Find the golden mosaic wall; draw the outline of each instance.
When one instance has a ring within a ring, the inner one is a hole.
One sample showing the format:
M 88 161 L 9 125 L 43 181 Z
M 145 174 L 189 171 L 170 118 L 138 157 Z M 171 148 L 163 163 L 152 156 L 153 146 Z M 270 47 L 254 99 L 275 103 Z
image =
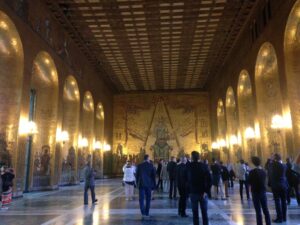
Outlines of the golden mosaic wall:
M 114 134 L 113 141 L 113 153 L 119 155 L 136 155 L 145 152 L 149 154 L 156 159 L 161 158 L 167 158 L 171 156 L 178 156 L 184 153 L 189 153 L 193 150 L 207 150 L 211 145 L 211 132 L 209 118 L 209 99 L 207 93 L 191 92 L 186 93 L 142 94 L 132 94 L 118 95 L 114 97 L 114 125 L 113 130 Z

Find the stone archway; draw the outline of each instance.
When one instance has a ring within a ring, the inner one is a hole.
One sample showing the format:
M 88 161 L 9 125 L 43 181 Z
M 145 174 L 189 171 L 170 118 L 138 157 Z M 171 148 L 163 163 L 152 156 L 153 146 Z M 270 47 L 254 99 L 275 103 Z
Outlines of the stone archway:
M 52 58 L 47 52 L 41 51 L 36 57 L 33 64 L 31 83 L 31 98 L 34 103 L 33 111 L 29 113 L 35 123 L 36 123 L 38 132 L 34 137 L 32 147 L 32 169 L 31 173 L 33 178 L 31 182 L 32 190 L 50 189 L 54 182 L 54 172 L 55 150 L 57 121 L 58 99 L 58 77 L 56 67 Z
M 61 134 L 67 137 L 68 140 L 62 142 L 61 163 L 61 169 L 60 184 L 72 184 L 76 183 L 77 177 L 76 171 L 77 163 L 77 150 L 78 140 L 79 124 L 80 102 L 80 94 L 76 79 L 72 76 L 68 76 L 65 82 L 63 92 L 63 108 L 62 125 Z M 67 138 L 63 137 L 61 138 Z
M 92 153 L 94 149 L 94 101 L 91 92 L 87 91 L 84 95 L 82 106 L 81 123 L 81 136 L 79 141 L 78 158 L 78 163 L 79 177 L 81 181 L 83 177 L 83 170 L 84 166 L 88 160 L 91 160 L 90 156 Z
M 93 165 L 97 172 L 96 174 L 96 178 L 102 178 L 103 176 L 103 148 L 105 140 L 104 139 L 104 118 L 105 120 L 104 109 L 102 103 L 98 103 L 96 108 L 95 121 L 95 148 L 93 160 Z
M 300 100 L 300 91 L 299 87 L 300 81 L 300 67 L 299 63 L 300 49 L 300 16 L 299 12 L 300 8 L 300 1 L 298 0 L 294 5 L 290 13 L 286 26 L 284 40 L 284 46 L 285 64 L 287 85 L 287 89 L 289 101 L 290 111 L 288 107 L 283 109 L 284 116 L 287 121 L 291 123 L 293 132 L 294 140 L 294 149 L 289 148 L 288 150 L 289 156 L 292 156 L 294 158 L 300 155 L 299 151 L 300 147 Z
M 253 155 L 259 155 L 261 158 L 261 152 L 257 152 L 257 139 L 256 141 L 257 136 L 255 132 L 255 112 L 253 95 L 251 82 L 249 74 L 247 70 L 243 70 L 240 72 L 237 90 L 238 96 L 239 123 L 241 132 L 242 142 L 243 147 L 244 151 L 243 157 L 248 160 Z M 251 135 L 254 135 L 252 138 Z
M 222 99 L 220 99 L 218 100 L 217 109 L 217 115 L 218 133 L 218 142 L 225 142 L 220 145 L 224 144 L 224 146 L 219 146 L 220 148 L 220 156 L 221 160 L 227 160 L 228 158 L 228 152 L 226 152 L 227 145 L 226 142 L 226 120 L 224 103 L 223 103 Z
M 4 12 L 0 11 L 0 164 L 8 166 L 17 166 L 17 142 L 21 100 L 23 79 L 24 61 L 24 56 L 22 43 L 18 32 L 13 22 Z
M 226 94 L 226 117 L 227 125 L 226 129 L 227 143 L 228 143 L 230 147 L 228 152 L 229 158 L 228 158 L 231 162 L 231 163 L 236 161 L 237 160 L 236 153 L 238 149 L 238 120 L 236 102 L 233 88 L 232 87 L 228 87 Z
M 270 42 L 265 42 L 261 47 L 258 53 L 255 69 L 255 83 L 256 87 L 257 109 L 258 120 L 260 125 L 260 129 L 262 148 L 262 155 L 265 160 L 272 154 L 270 153 L 279 152 L 285 157 L 286 156 L 285 143 L 285 134 L 284 130 L 280 130 L 272 129 L 271 124 L 273 119 L 275 115 L 282 115 L 283 109 L 282 103 L 282 99 L 280 87 L 278 67 L 276 53 L 274 48 Z

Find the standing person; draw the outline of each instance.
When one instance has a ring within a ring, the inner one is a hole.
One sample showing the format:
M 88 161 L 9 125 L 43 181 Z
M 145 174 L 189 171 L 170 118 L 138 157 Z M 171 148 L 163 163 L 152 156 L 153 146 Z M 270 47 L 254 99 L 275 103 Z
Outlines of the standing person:
M 229 172 L 226 166 L 222 164 L 224 163 L 222 162 L 220 162 L 221 172 L 221 178 L 223 182 L 225 191 L 225 195 L 227 199 L 229 196 L 228 192 L 229 180 Z
M 211 189 L 212 187 L 212 182 L 209 187 L 207 195 L 208 195 L 208 199 L 212 199 Z M 205 159 L 204 162 L 205 166 L 206 164 L 209 169 L 210 167 L 209 168 L 209 163 L 208 159 Z M 210 173 L 210 177 L 211 175 L 211 171 L 209 171 Z
M 188 193 L 187 180 L 187 164 L 186 166 L 187 161 L 186 157 L 181 157 L 180 162 L 177 166 L 177 170 L 176 174 L 177 178 L 176 180 L 179 194 L 178 214 L 178 215 L 182 217 L 187 217 L 186 211 L 187 197 Z
M 271 175 L 271 179 L 270 181 L 273 194 L 274 198 L 277 217 L 273 222 L 276 223 L 281 223 L 286 221 L 287 205 L 287 190 L 288 186 L 286 176 L 286 166 L 282 163 L 280 155 L 276 153 L 275 155 L 274 153 L 274 162 L 273 160 L 271 171 L 272 171 Z
M 84 205 L 88 205 L 88 190 L 89 188 L 91 192 L 92 204 L 94 204 L 98 201 L 95 196 L 95 177 L 94 179 L 95 173 L 91 165 L 91 161 L 89 159 L 84 169 Z
M 230 162 L 227 167 L 227 168 L 229 172 L 229 187 L 233 188 L 234 186 L 234 180 L 236 177 L 234 170 L 234 168 L 232 164 Z
M 167 169 L 167 164 L 168 164 L 165 160 L 162 165 L 161 175 L 160 173 L 160 175 L 163 183 L 162 187 L 163 185 L 163 192 L 168 192 L 169 190 L 169 177 Z
M 245 186 L 247 199 L 248 201 L 250 198 L 249 193 L 249 189 L 248 184 L 246 178 L 246 174 L 247 170 L 245 165 L 244 160 L 241 159 L 239 164 L 237 166 L 237 176 L 239 180 L 240 190 L 240 197 L 243 202 L 243 186 Z
M 262 215 L 261 210 L 263 211 L 265 218 L 266 225 L 271 225 L 271 221 L 267 203 L 266 186 L 265 187 L 266 181 L 266 179 L 267 175 L 260 165 L 261 165 L 261 161 L 259 157 L 253 156 L 252 159 L 252 163 L 254 164 L 255 168 L 249 172 L 249 176 L 248 178 L 249 184 L 251 188 L 252 198 L 253 203 L 256 213 L 256 217 L 257 225 L 263 225 Z
M 162 170 L 162 166 L 164 162 L 163 158 L 162 160 L 161 158 L 158 164 L 157 170 L 156 171 L 156 175 L 158 179 L 158 180 L 156 188 L 159 192 L 159 190 L 163 191 L 163 183 L 161 175 Z
M 155 177 L 155 171 L 154 167 L 150 162 L 149 154 L 148 156 L 147 153 L 144 157 L 144 162 L 140 164 L 137 166 L 136 177 L 137 185 L 139 189 L 139 201 L 140 209 L 142 216 L 143 219 L 149 218 L 149 214 L 151 199 L 151 194 L 152 190 L 156 187 L 155 182 L 156 184 Z M 144 204 L 144 200 L 146 197 L 146 205 Z
M 212 184 L 214 187 L 214 197 L 217 201 L 219 193 L 221 195 L 221 199 L 223 200 L 225 199 L 224 194 L 223 187 L 223 183 L 221 177 L 221 168 L 217 160 L 213 159 L 213 164 L 211 165 L 212 177 Z
M 8 209 L 8 205 L 11 203 L 12 199 L 12 194 L 13 180 L 15 177 L 14 172 L 12 168 L 7 168 L 3 174 L 1 174 L 2 184 L 2 204 L 1 209 L 4 210 Z
M 130 161 L 127 161 L 127 163 L 125 167 L 123 167 L 124 177 L 123 175 L 123 180 L 125 188 L 125 192 L 126 200 L 133 200 L 134 195 L 135 177 L 135 169 L 132 165 Z
M 286 171 L 286 175 L 288 183 L 287 199 L 287 203 L 290 204 L 291 198 L 290 196 L 292 191 L 294 190 L 296 197 L 298 205 L 300 205 L 300 199 L 299 188 L 299 184 L 300 174 L 293 170 L 292 168 L 292 164 L 290 158 L 287 158 L 286 162 L 286 166 L 287 170 Z
M 207 207 L 208 202 L 207 197 L 208 190 L 211 184 L 211 178 L 208 166 L 203 163 L 199 161 L 200 156 L 198 152 L 194 151 L 192 153 L 192 162 L 188 164 L 187 169 L 187 176 L 189 188 L 190 197 L 192 206 L 193 218 L 193 224 L 195 225 L 199 225 L 199 213 L 198 209 L 199 205 L 198 205 L 200 202 L 200 206 L 202 215 L 202 219 L 203 225 L 208 225 L 209 221 L 208 222 Z
M 169 175 L 170 186 L 169 193 L 169 199 L 173 199 L 172 198 L 176 199 L 177 190 L 176 185 L 176 166 L 177 168 L 176 158 L 173 156 L 172 156 L 170 161 L 167 166 L 167 170 Z

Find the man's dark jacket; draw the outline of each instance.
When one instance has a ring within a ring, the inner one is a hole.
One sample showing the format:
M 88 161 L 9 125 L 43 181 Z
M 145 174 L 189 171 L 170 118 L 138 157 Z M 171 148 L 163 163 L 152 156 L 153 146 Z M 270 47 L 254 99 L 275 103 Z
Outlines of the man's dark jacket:
M 177 163 L 173 161 L 170 161 L 167 166 L 167 170 L 169 174 L 169 179 L 171 180 L 175 180 L 176 178 L 176 171 Z
M 155 171 L 154 167 L 150 162 L 144 161 L 144 162 L 138 165 L 137 167 L 136 176 L 136 180 L 138 188 L 149 188 L 154 189 L 156 185 L 155 176 Z

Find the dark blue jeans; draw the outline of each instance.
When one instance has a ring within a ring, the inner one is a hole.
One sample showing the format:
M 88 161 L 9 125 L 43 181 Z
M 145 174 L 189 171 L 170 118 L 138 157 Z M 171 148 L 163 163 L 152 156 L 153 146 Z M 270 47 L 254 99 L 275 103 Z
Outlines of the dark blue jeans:
M 90 188 L 92 201 L 94 204 L 95 200 L 95 186 L 93 185 L 85 185 L 84 190 L 84 204 L 87 205 L 88 203 L 88 188 L 89 190 Z
M 192 204 L 193 220 L 193 224 L 195 225 L 199 225 L 199 215 L 198 204 L 200 203 L 201 212 L 202 216 L 202 219 L 203 225 L 208 225 L 208 219 L 207 208 L 208 202 L 207 197 L 203 197 L 203 195 L 197 194 L 190 194 L 191 204 Z
M 266 225 L 270 225 L 271 223 L 270 215 L 269 212 L 267 204 L 267 199 L 266 192 L 262 191 L 263 192 L 255 193 L 252 192 L 252 197 L 253 203 L 256 213 L 256 217 L 257 225 L 263 225 L 262 215 L 261 210 L 263 211 L 265 217 Z
M 139 202 L 141 214 L 147 216 L 149 215 L 150 206 L 151 198 L 151 193 L 152 189 L 148 187 L 140 187 L 139 190 Z M 146 197 L 146 205 L 144 204 L 144 200 Z
M 285 188 L 274 188 L 276 189 L 272 189 L 274 198 L 276 211 L 277 217 L 277 219 L 282 220 L 286 220 L 287 206 L 287 189 Z

